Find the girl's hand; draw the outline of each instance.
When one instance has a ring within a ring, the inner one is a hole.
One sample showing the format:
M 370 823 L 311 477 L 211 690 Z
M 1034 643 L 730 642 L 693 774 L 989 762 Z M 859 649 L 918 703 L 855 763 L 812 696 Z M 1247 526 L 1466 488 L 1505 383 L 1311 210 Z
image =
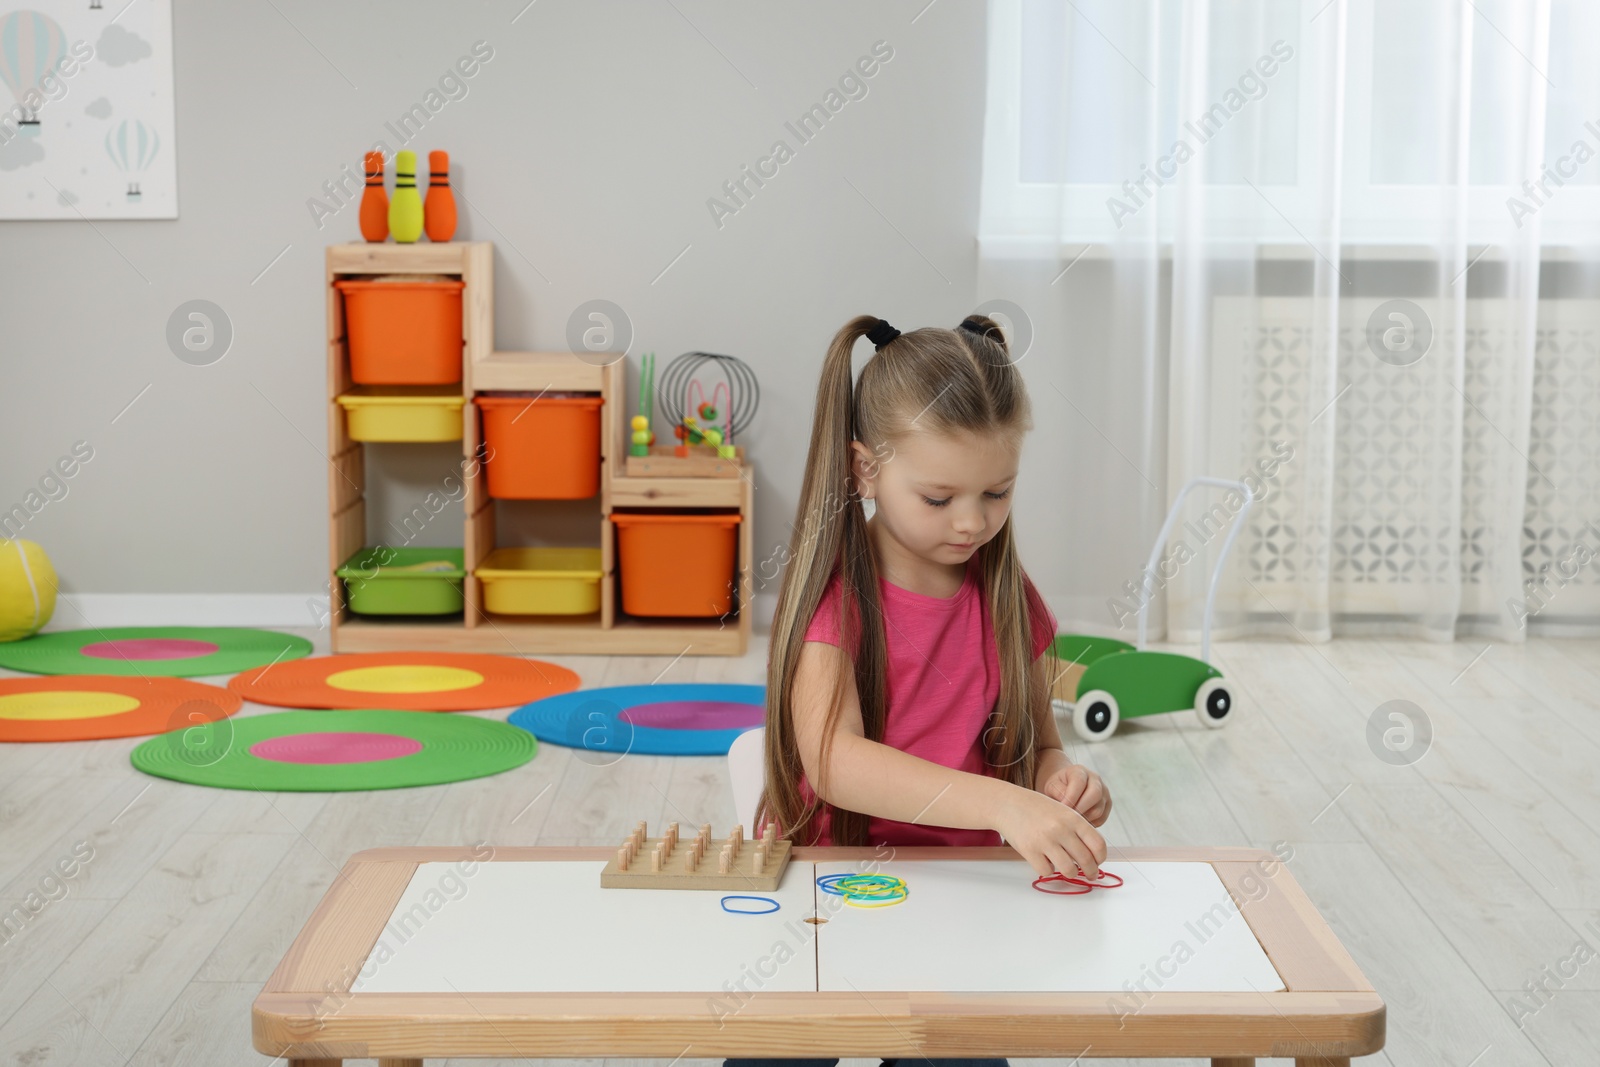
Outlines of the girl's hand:
M 1036 786 L 1038 791 L 1074 809 L 1084 817 L 1091 826 L 1098 827 L 1104 824 L 1111 809 L 1111 798 L 1100 776 L 1081 765 L 1066 762 L 1064 755 L 1060 760 L 1060 766 L 1047 770 Z
M 1015 797 L 1004 811 L 996 828 L 1011 846 L 1042 876 L 1057 871 L 1069 875 L 1080 869 L 1091 879 L 1098 878 L 1100 864 L 1106 856 L 1105 840 L 1076 810 L 1034 790 L 1015 788 Z

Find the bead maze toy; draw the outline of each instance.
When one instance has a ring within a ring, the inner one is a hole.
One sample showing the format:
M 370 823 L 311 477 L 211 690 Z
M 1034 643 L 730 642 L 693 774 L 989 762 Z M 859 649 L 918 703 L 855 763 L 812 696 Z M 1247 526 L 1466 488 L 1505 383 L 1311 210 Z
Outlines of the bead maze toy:
M 1216 589 L 1229 551 L 1253 503 L 1254 494 L 1246 483 L 1201 476 L 1189 481 L 1178 494 L 1157 537 L 1144 574 L 1154 574 L 1162 550 L 1188 493 L 1202 484 L 1236 491 L 1244 496 L 1242 504 L 1219 551 L 1209 584 L 1203 619 L 1200 658 L 1146 649 L 1147 596 L 1138 612 L 1138 646 L 1110 638 L 1072 634 L 1058 635 L 1051 648 L 1063 666 L 1052 687 L 1052 703 L 1070 710 L 1073 732 L 1084 741 L 1102 741 L 1114 734 L 1121 719 L 1191 709 L 1202 724 L 1217 729 L 1232 719 L 1237 701 L 1218 669 L 1207 663 Z
M 666 369 L 659 389 L 655 389 L 654 355 L 649 353 L 642 365 L 640 412 L 632 421 L 633 432 L 625 469 L 629 476 L 688 477 L 740 477 L 744 451 L 733 439 L 747 427 L 759 401 L 759 386 L 752 370 L 736 357 L 692 351 L 675 359 Z M 662 398 L 665 415 L 671 420 L 677 444 L 656 446 L 651 426 L 655 414 L 654 393 Z M 719 372 L 722 380 L 703 382 L 698 375 L 706 367 Z M 710 399 L 705 395 L 709 383 Z
M 600 874 L 602 888 L 743 890 L 774 891 L 779 887 L 790 858 L 791 842 L 777 838 L 775 823 L 768 823 L 752 849 L 744 847 L 743 826 L 736 826 L 723 842 L 715 858 L 711 858 L 712 838 L 710 823 L 702 824 L 696 836 L 684 845 L 679 842 L 679 822 L 670 822 L 662 838 L 647 837 L 647 823 L 641 820 Z

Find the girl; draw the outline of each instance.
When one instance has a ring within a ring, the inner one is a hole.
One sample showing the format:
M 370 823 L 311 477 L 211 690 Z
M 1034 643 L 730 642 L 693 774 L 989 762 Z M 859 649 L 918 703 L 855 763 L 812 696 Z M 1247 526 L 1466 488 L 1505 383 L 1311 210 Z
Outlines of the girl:
M 879 845 L 1011 845 L 1040 874 L 1081 870 L 1096 878 L 1107 849 L 1099 832 L 1112 803 L 1099 777 L 1065 757 L 1049 699 L 1055 621 L 1020 565 L 1008 523 L 1023 436 L 1032 426 L 1028 398 L 999 326 L 975 314 L 954 329 L 926 328 L 903 334 L 875 316 L 857 316 L 834 337 L 823 368 L 795 531 L 770 637 L 764 788 L 755 824 L 772 820 L 798 844 Z M 852 391 L 851 349 L 863 335 L 877 348 Z M 862 500 L 874 501 L 874 515 L 866 519 Z M 729 1060 L 729 1067 L 776 1062 Z

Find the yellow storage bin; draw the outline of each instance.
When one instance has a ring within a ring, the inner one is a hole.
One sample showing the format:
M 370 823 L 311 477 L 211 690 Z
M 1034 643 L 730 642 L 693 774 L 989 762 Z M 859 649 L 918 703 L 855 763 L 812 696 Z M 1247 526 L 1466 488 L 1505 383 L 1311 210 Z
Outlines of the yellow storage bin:
M 460 440 L 463 435 L 463 407 L 466 400 L 456 386 L 390 386 L 379 389 L 358 386 L 336 398 L 346 414 L 348 434 L 353 440 L 375 442 L 434 442 Z
M 485 610 L 497 614 L 591 614 L 600 608 L 601 548 L 496 548 L 473 572 L 482 582 Z

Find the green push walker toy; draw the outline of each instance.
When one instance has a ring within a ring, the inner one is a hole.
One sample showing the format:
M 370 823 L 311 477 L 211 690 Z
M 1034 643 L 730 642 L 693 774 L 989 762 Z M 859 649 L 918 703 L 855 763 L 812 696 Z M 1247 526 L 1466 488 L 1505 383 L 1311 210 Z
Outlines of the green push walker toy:
M 1051 651 L 1065 665 L 1052 690 L 1052 705 L 1070 712 L 1073 731 L 1086 742 L 1099 742 L 1113 735 L 1122 719 L 1191 709 L 1204 726 L 1218 729 L 1231 721 L 1238 701 L 1218 670 L 1207 662 L 1215 596 L 1226 557 L 1255 499 L 1251 490 L 1245 483 L 1202 476 L 1189 481 L 1178 495 L 1158 535 L 1144 574 L 1152 575 L 1186 496 L 1200 484 L 1241 491 L 1245 499 L 1222 545 L 1210 579 L 1204 610 L 1200 658 L 1146 649 L 1147 596 L 1138 611 L 1138 646 L 1111 638 L 1071 634 L 1057 635 Z

